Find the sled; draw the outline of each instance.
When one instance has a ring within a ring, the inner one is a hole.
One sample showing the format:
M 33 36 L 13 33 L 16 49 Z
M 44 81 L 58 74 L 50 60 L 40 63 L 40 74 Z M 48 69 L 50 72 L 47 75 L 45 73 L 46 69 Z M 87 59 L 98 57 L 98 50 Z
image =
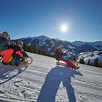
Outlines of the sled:
M 33 62 L 33 59 L 29 56 L 27 57 L 25 57 L 24 60 L 20 60 L 19 64 L 18 65 L 19 68 L 25 68 L 26 67 Z
M 69 68 L 69 66 L 63 61 L 58 61 L 57 60 L 56 65 L 59 65 L 64 66 Z M 73 60 L 69 60 L 77 67 L 73 69 L 75 69 L 76 70 L 80 68 L 81 67 L 79 67 L 77 62 Z
M 10 62 L 9 61 L 9 65 L 18 67 L 19 68 L 25 68 L 26 67 L 33 62 L 33 60 L 29 55 L 28 57 L 24 57 L 23 60 L 21 58 L 20 61 L 18 64 L 18 66 L 14 65 L 14 61 Z M 2 62 L 2 56 L 0 59 L 0 62 Z

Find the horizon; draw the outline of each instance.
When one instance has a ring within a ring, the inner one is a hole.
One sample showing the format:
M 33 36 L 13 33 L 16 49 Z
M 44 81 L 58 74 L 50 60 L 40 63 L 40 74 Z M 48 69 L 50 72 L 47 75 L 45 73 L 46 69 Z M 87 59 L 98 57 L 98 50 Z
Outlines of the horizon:
M 91 42 L 98 41 L 102 41 L 102 10 L 102 0 L 76 0 L 30 0 L 0 0 L 1 7 L 0 12 L 1 15 L 0 20 L 0 33 L 4 32 L 2 31 L 7 31 L 12 39 L 15 39 L 28 36 L 38 36 L 43 35 L 47 36 L 51 38 L 57 38 L 62 40 L 71 41 L 69 42 L 78 41 Z
M 47 37 L 51 39 L 56 39 L 65 41 L 72 42 L 78 41 L 81 42 L 102 42 L 101 40 L 93 41 L 84 41 L 80 40 L 70 41 L 57 38 L 52 37 L 54 38 L 52 38 L 44 35 L 40 35 L 36 36 L 30 36 L 22 37 L 14 39 L 10 39 L 13 40 L 25 38 L 29 38 L 30 37 L 31 38 L 36 37 L 43 36 Z

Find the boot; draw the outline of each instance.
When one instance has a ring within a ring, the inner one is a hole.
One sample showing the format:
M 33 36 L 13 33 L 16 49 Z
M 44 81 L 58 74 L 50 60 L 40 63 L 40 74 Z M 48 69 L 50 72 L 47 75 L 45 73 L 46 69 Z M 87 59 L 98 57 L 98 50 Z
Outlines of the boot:
M 74 70 L 75 69 L 79 69 L 80 67 L 79 66 L 75 66 Z

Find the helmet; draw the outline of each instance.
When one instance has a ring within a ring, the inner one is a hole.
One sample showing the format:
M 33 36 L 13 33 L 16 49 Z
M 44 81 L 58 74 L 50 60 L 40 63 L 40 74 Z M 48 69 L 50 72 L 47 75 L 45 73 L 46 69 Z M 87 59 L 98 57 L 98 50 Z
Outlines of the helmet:
M 18 46 L 22 47 L 23 45 L 23 41 L 19 40 L 17 44 L 18 44 Z
M 5 32 L 2 32 L 3 37 L 9 40 L 10 40 L 10 38 L 8 32 L 4 31 Z
M 6 35 L 4 34 L 8 35 L 8 32 L 5 31 L 1 33 L 4 35 Z

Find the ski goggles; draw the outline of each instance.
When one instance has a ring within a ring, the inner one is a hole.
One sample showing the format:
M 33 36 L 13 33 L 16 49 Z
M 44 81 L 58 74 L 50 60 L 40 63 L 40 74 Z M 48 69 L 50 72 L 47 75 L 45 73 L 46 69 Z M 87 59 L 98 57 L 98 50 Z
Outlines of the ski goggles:
M 3 36 L 7 39 L 9 39 L 9 38 L 8 34 L 4 34 Z

